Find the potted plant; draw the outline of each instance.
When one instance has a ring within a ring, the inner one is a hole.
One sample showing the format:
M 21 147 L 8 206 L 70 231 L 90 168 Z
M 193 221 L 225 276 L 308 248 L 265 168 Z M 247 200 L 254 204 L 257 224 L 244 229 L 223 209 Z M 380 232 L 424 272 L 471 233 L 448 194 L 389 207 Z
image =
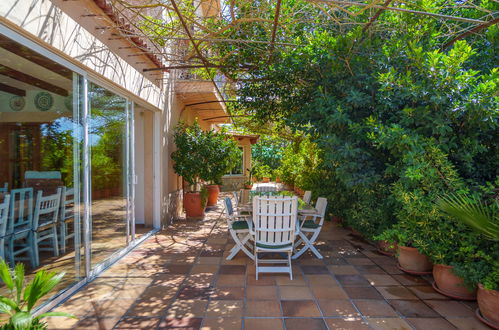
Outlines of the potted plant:
M 59 284 L 63 277 L 64 273 L 57 274 L 43 270 L 38 271 L 29 283 L 25 286 L 25 274 L 23 264 L 18 263 L 12 271 L 3 259 L 0 262 L 0 277 L 9 292 L 9 296 L 0 296 L 1 313 L 7 314 L 8 318 L 7 323 L 3 324 L 1 329 L 11 330 L 20 329 L 47 329 L 46 323 L 42 321 L 42 318 L 56 316 L 75 318 L 73 315 L 61 312 L 51 312 L 45 313 L 35 316 L 33 310 L 38 301 L 45 296 Z
M 393 227 L 382 232 L 380 235 L 374 236 L 374 238 L 377 242 L 378 248 L 378 252 L 385 255 L 389 256 L 393 256 L 396 254 L 398 246 L 398 241 L 399 231 Z
M 251 190 L 253 186 L 253 183 L 255 179 L 254 174 L 255 176 L 256 169 L 253 165 L 251 168 L 247 168 L 246 170 L 248 173 L 248 179 L 244 184 L 244 188 L 247 189 Z
M 224 131 L 218 132 L 212 130 L 205 132 L 205 147 L 206 159 L 208 167 L 202 179 L 210 183 L 206 186 L 208 194 L 208 200 L 207 205 L 212 206 L 217 204 L 220 190 L 219 186 L 222 182 L 222 176 L 228 172 L 237 162 L 239 156 L 239 149 L 235 141 L 224 134 Z
M 440 199 L 438 203 L 439 208 L 444 212 L 459 221 L 469 226 L 488 240 L 492 242 L 490 250 L 485 253 L 476 254 L 475 262 L 471 263 L 471 267 L 475 272 L 478 285 L 477 298 L 479 309 L 476 316 L 485 323 L 494 328 L 499 329 L 499 315 L 498 311 L 499 301 L 499 262 L 497 254 L 497 242 L 499 239 L 499 219 L 498 215 L 499 207 L 498 201 L 494 199 L 487 203 L 469 195 L 449 195 Z
M 206 188 L 202 189 L 201 181 L 207 174 L 209 170 L 209 153 L 206 148 L 207 144 L 206 134 L 202 131 L 196 121 L 191 127 L 183 123 L 179 123 L 175 129 L 174 136 L 174 140 L 177 150 L 172 153 L 171 157 L 174 162 L 173 168 L 178 175 L 182 176 L 184 181 L 187 182 L 187 190 L 184 194 L 183 199 L 183 204 L 187 218 L 203 218 L 207 200 L 207 193 Z
M 272 174 L 272 170 L 271 170 L 270 166 L 269 166 L 265 164 L 259 164 L 257 167 L 256 171 L 256 175 L 263 183 L 267 183 L 270 182 L 270 178 Z

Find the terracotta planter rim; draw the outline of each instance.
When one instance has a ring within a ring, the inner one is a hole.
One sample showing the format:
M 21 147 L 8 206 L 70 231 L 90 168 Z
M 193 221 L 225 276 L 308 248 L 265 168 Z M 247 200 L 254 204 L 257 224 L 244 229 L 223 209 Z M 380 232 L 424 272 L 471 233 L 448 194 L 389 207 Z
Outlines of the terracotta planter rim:
M 488 289 L 483 286 L 483 284 L 479 283 L 478 284 L 478 288 L 494 295 L 495 295 L 499 296 L 499 291 L 491 289 Z
M 445 291 L 439 288 L 435 281 L 433 281 L 432 284 L 433 289 L 439 293 L 445 296 L 447 296 L 451 298 L 459 300 L 473 301 L 477 300 L 476 295 L 471 294 L 468 296 L 459 296 Z

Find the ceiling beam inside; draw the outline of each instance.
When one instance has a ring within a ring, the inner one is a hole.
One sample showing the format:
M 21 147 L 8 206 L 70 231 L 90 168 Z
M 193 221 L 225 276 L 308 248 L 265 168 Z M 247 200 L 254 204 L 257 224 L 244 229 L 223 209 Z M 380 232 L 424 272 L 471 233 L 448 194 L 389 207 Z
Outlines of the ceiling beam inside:
M 47 82 L 32 76 L 0 64 L 0 74 L 22 82 L 48 91 L 65 97 L 69 95 L 68 91 L 66 89 L 59 87 Z

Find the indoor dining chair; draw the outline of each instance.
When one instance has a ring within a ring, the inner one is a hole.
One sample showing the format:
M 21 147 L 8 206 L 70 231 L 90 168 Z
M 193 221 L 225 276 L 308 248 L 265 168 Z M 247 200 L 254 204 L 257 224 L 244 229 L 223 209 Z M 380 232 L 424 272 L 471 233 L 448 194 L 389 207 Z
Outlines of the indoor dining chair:
M 229 232 L 235 243 L 234 247 L 230 250 L 230 254 L 228 255 L 226 259 L 229 260 L 233 259 L 236 254 L 240 251 L 242 251 L 253 260 L 253 253 L 248 249 L 249 241 L 251 237 L 249 229 L 248 216 L 240 215 L 234 210 L 231 199 L 229 197 L 225 197 L 223 201 L 224 203 L 227 221 L 228 228 Z
M 8 184 L 9 183 L 5 182 L 3 187 L 0 187 L 0 193 L 7 193 L 8 191 Z
M 5 240 L 7 229 L 7 225 L 9 216 L 10 196 L 11 195 L 5 195 L 1 204 L 0 202 L 0 256 L 4 261 L 5 257 L 5 253 L 4 248 L 5 244 Z
M 295 196 L 291 197 L 275 196 L 259 196 L 253 198 L 253 224 L 250 230 L 254 238 L 254 258 L 256 270 L 256 278 L 258 281 L 259 273 L 289 273 L 290 278 L 293 279 L 292 272 L 291 258 L 293 251 L 293 244 L 296 237 L 298 208 L 298 198 Z M 263 254 L 270 254 L 278 256 L 285 255 L 285 258 L 275 259 L 259 258 Z M 270 266 L 260 266 L 263 264 L 274 264 Z
M 12 267 L 14 267 L 17 260 L 29 260 L 33 268 L 37 267 L 34 246 L 34 239 L 32 230 L 33 218 L 33 188 L 20 188 L 10 190 L 10 206 L 6 237 L 6 247 L 5 254 Z M 21 256 L 27 253 L 27 258 Z
M 39 251 L 52 251 L 55 257 L 59 255 L 59 251 L 57 230 L 57 226 L 61 195 L 62 188 L 58 188 L 55 194 L 44 196 L 42 191 L 37 192 L 36 204 L 33 219 L 34 248 L 35 252 L 36 264 L 39 265 Z M 49 244 L 39 244 L 44 243 L 49 240 Z
M 323 257 L 319 252 L 313 245 L 319 235 L 322 228 L 325 216 L 327 205 L 327 199 L 320 196 L 317 200 L 315 207 L 317 213 L 312 214 L 308 215 L 303 221 L 300 221 L 300 230 L 298 234 L 299 240 L 294 244 L 295 252 L 302 242 L 305 245 L 293 255 L 293 259 L 300 257 L 303 253 L 310 249 L 314 254 L 317 258 L 322 259 Z
M 61 200 L 60 204 L 59 217 L 59 236 L 61 252 L 64 254 L 66 251 L 66 247 L 67 241 L 75 236 L 74 220 L 74 216 L 75 198 L 74 188 L 62 187 Z

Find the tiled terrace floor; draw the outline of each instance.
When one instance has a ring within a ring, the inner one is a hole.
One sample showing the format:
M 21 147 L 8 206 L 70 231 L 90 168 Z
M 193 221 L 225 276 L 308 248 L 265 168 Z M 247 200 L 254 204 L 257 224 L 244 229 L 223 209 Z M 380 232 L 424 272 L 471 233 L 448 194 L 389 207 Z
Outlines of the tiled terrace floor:
M 232 261 L 224 260 L 232 244 L 227 234 L 225 220 L 219 208 L 209 213 L 205 221 L 180 221 L 167 230 L 152 237 L 55 310 L 69 312 L 78 316 L 78 320 L 56 318 L 49 320 L 49 329 L 178 329 L 297 329 L 301 330 L 326 329 L 488 329 L 473 317 L 476 304 L 450 300 L 434 291 L 426 279 L 403 274 L 397 269 L 395 259 L 378 254 L 373 247 L 356 239 L 346 230 L 327 223 L 320 236 L 319 249 L 324 256 L 323 261 L 306 254 L 294 263 L 294 281 L 283 275 L 261 275 L 260 280 L 255 281 L 255 269 L 251 260 L 241 253 Z

